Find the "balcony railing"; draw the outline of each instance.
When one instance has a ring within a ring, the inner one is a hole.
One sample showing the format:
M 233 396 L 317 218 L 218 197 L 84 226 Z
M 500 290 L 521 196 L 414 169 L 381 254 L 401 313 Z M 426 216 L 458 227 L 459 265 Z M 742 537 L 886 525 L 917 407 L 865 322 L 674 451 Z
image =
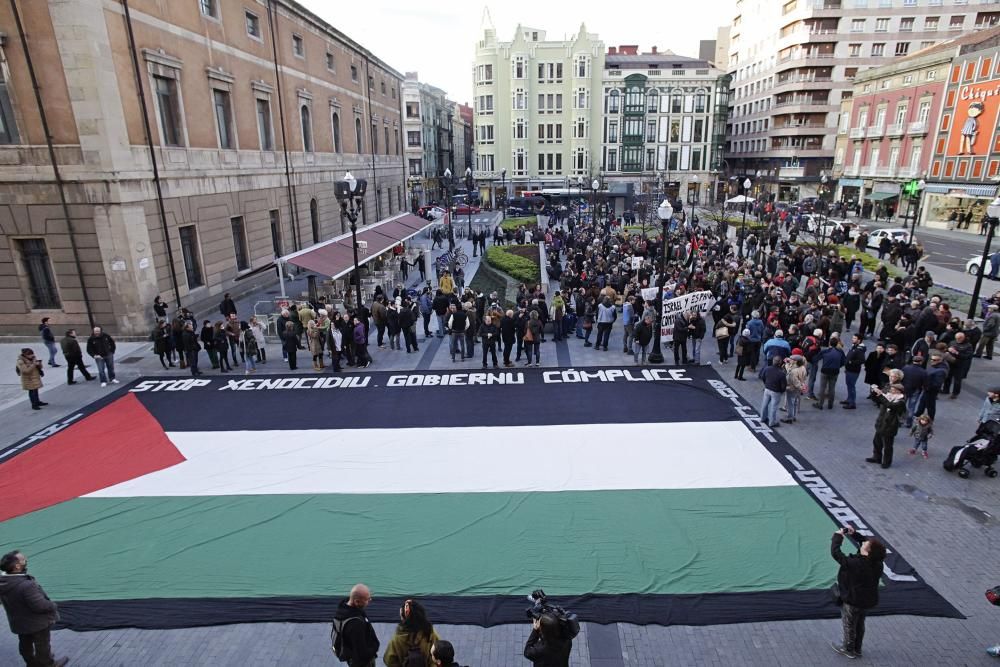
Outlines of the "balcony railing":
M 821 99 L 802 98 L 791 100 L 778 102 L 774 104 L 774 108 L 795 105 L 827 105 L 829 100 Z
M 860 173 L 861 176 L 874 176 L 876 168 L 871 165 L 866 165 L 861 168 Z
M 865 127 L 855 127 L 850 129 L 849 134 L 850 139 L 863 139 L 865 136 Z
M 915 167 L 909 166 L 907 167 L 902 167 L 897 170 L 897 175 L 902 178 L 912 178 L 918 175 L 918 169 Z
M 908 134 L 927 134 L 927 120 L 918 120 L 910 123 L 908 129 Z
M 845 176 L 856 176 L 860 175 L 860 169 L 859 165 L 853 164 L 845 166 L 843 172 Z
M 871 138 L 874 137 L 880 137 L 884 134 L 885 130 L 885 125 L 875 125 L 867 127 L 867 137 Z
M 887 131 L 887 135 L 891 137 L 900 136 L 905 133 L 906 125 L 905 123 L 896 123 L 888 126 Z
M 895 168 L 890 166 L 877 166 L 875 169 L 875 176 L 880 177 L 890 177 L 894 175 Z

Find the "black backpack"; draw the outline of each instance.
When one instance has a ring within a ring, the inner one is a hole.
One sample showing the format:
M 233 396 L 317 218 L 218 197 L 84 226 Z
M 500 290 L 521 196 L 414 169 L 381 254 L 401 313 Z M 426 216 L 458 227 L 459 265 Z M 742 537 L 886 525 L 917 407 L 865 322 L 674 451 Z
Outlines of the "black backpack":
M 357 619 L 359 617 L 353 616 L 346 619 L 334 619 L 331 631 L 331 637 L 332 651 L 339 661 L 346 662 L 351 658 L 350 652 L 345 648 L 343 640 L 343 631 L 346 624 L 351 620 Z
M 424 655 L 418 643 L 411 643 L 409 647 L 406 655 L 402 663 L 402 667 L 426 667 L 427 663 L 427 659 Z

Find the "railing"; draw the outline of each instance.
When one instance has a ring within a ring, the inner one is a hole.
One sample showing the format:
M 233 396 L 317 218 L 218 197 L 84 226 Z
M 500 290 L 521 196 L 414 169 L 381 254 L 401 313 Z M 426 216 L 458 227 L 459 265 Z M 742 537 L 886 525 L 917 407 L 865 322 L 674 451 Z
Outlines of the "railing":
M 796 105 L 827 105 L 829 100 L 817 100 L 806 98 L 798 99 L 787 101 L 778 102 L 774 104 L 774 108 Z
M 910 123 L 908 129 L 908 134 L 927 134 L 927 120 L 918 120 Z
M 865 127 L 855 127 L 850 129 L 849 134 L 850 139 L 863 139 L 865 136 Z
M 902 178 L 911 178 L 917 176 L 919 170 L 915 167 L 902 167 L 898 169 L 898 176 Z
M 888 126 L 887 131 L 887 136 L 900 136 L 905 133 L 906 125 L 905 123 L 896 123 Z
M 867 129 L 867 137 L 880 137 L 884 134 L 885 130 L 885 125 L 876 125 L 874 126 L 869 126 Z
M 866 165 L 861 168 L 861 173 L 860 171 L 861 176 L 875 176 L 876 167 L 870 165 Z
M 875 176 L 882 177 L 890 177 L 894 175 L 895 168 L 890 166 L 878 166 L 875 170 Z
M 845 176 L 856 176 L 860 175 L 860 169 L 859 165 L 854 164 L 845 166 L 843 172 Z

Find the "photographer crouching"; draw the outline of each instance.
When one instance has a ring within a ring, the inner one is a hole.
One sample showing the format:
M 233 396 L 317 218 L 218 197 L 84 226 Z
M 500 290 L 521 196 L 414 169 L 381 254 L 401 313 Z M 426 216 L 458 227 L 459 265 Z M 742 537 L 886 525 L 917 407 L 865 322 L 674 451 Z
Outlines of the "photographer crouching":
M 544 592 L 540 589 L 533 592 L 529 598 L 534 604 L 526 612 L 532 620 L 532 631 L 525 645 L 524 657 L 531 661 L 535 667 L 568 667 L 570 654 L 572 649 L 572 639 L 579 633 L 580 627 L 576 615 L 567 612 L 562 608 L 549 603 Z
M 841 644 L 833 643 L 833 648 L 837 653 L 852 659 L 861 657 L 867 611 L 878 604 L 878 589 L 887 549 L 878 539 L 859 535 L 853 527 L 844 527 L 833 534 L 831 544 L 831 555 L 840 565 L 834 592 L 841 607 L 843 638 Z M 845 535 L 862 541 L 858 554 L 846 555 L 840 550 Z

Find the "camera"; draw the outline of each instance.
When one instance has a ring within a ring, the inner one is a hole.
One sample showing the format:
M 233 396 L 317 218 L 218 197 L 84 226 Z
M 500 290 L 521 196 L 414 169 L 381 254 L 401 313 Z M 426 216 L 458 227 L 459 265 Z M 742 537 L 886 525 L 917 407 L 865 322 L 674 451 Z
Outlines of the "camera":
M 529 594 L 528 599 L 533 605 L 526 610 L 527 617 L 532 620 L 537 620 L 543 614 L 550 614 L 558 620 L 563 636 L 567 639 L 573 639 L 579 634 L 580 624 L 576 614 L 571 612 L 567 612 L 564 608 L 549 603 L 545 593 L 542 589 L 538 589 Z

